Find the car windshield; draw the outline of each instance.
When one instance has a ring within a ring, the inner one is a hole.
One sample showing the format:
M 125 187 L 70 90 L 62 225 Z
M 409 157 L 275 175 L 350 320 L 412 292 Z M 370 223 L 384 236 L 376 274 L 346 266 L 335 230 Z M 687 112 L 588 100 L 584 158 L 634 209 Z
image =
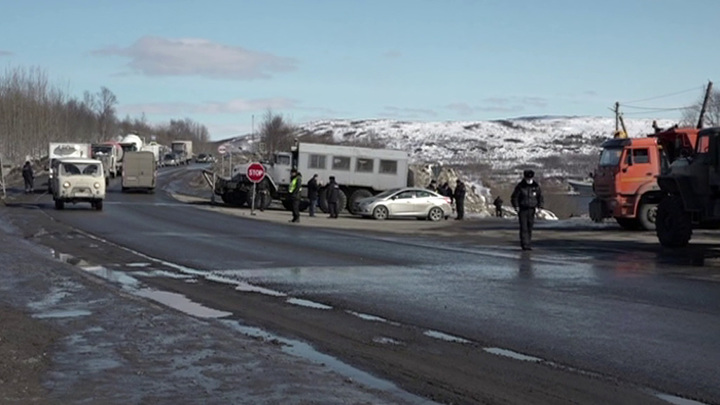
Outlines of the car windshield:
M 601 153 L 599 165 L 602 166 L 616 166 L 619 164 L 623 149 L 619 148 L 606 148 Z
M 170 160 L 174 159 L 174 155 L 170 154 L 168 154 L 164 156 L 165 161 L 166 160 Z

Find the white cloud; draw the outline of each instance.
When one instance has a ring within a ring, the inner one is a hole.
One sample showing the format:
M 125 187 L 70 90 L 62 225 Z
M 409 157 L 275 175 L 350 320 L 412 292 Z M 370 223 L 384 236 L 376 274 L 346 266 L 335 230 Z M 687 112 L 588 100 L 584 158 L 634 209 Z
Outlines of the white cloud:
M 218 79 L 227 79 L 248 80 L 270 78 L 272 73 L 296 70 L 296 60 L 267 53 L 253 51 L 240 47 L 219 44 L 203 39 L 190 38 L 174 39 L 147 36 L 141 38 L 129 47 L 120 47 L 114 46 L 93 51 L 92 54 L 102 56 L 118 56 L 130 59 L 128 66 L 135 72 L 150 76 L 201 76 Z
M 222 102 L 192 103 L 147 103 L 118 105 L 118 111 L 122 114 L 138 115 L 143 113 L 147 114 L 168 115 L 209 114 L 227 114 L 249 112 L 263 110 L 287 109 L 296 107 L 297 101 L 291 99 L 279 98 L 270 98 L 268 99 L 256 99 L 252 100 L 238 99 Z

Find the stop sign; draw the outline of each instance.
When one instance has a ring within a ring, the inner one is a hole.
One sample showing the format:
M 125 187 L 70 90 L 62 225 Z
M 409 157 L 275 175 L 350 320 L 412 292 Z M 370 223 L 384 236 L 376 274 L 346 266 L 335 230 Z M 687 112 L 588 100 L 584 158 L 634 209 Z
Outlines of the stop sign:
M 263 165 L 259 163 L 255 162 L 248 166 L 246 174 L 248 178 L 251 182 L 256 183 L 262 181 L 265 176 L 265 169 Z

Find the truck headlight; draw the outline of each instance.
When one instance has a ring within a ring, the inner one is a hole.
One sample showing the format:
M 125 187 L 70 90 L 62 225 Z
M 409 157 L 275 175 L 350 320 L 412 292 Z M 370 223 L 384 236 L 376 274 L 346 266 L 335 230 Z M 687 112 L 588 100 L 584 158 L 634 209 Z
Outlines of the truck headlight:
M 94 188 L 97 189 L 101 188 L 100 187 L 100 183 L 96 182 L 94 184 Z
M 66 188 L 70 188 L 71 184 L 70 183 L 66 181 L 66 182 L 63 183 L 63 187 Z

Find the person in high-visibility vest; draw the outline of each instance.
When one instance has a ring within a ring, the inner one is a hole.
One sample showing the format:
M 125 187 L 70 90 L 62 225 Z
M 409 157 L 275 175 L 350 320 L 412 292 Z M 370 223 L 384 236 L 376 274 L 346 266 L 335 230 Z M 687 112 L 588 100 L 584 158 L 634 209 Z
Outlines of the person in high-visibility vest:
M 297 223 L 300 221 L 300 209 L 299 209 L 301 197 L 302 181 L 302 175 L 295 169 L 291 169 L 291 178 L 289 187 L 288 191 L 289 191 L 292 204 L 292 208 L 293 216 L 290 222 Z

